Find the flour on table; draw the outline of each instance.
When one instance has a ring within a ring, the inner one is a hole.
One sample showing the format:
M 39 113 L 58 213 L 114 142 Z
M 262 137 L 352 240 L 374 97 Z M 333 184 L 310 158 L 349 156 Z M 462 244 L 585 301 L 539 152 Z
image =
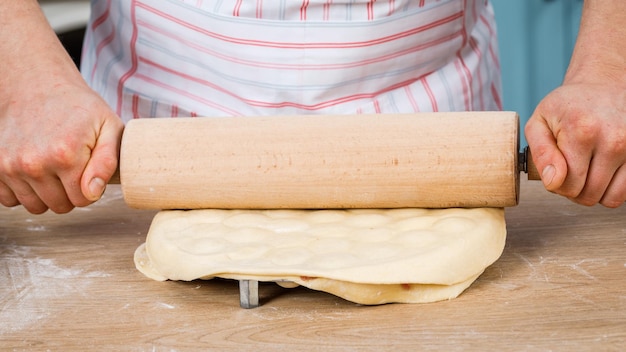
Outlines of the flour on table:
M 449 209 L 359 209 L 337 210 L 218 210 L 162 211 L 155 216 L 146 240 L 135 252 L 135 262 L 138 269 L 147 276 L 156 280 L 182 280 L 209 279 L 215 277 L 279 282 L 282 286 L 300 285 L 331 293 L 354 302 L 364 304 L 379 304 L 395 302 L 412 303 L 430 302 L 454 298 L 466 289 L 485 269 L 499 258 L 504 248 L 506 231 L 503 208 L 479 208 L 465 209 L 453 208 Z
M 69 268 L 58 266 L 53 259 L 36 256 L 31 247 L 0 243 L 0 303 L 0 337 L 5 334 L 29 328 L 34 324 L 51 316 L 58 307 L 54 306 L 54 301 L 68 297 L 83 291 L 91 284 L 91 278 L 107 277 L 111 274 L 98 271 L 86 271 L 82 268 Z

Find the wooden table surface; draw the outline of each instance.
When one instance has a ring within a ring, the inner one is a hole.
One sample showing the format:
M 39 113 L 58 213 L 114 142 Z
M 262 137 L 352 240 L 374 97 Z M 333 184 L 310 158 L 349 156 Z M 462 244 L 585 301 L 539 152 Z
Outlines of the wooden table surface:
M 248 310 L 239 308 L 238 286 L 235 281 L 156 282 L 146 278 L 133 267 L 133 252 L 144 240 L 154 212 L 129 209 L 124 203 L 118 186 L 110 186 L 102 200 L 88 208 L 77 209 L 66 215 L 46 214 L 34 216 L 19 208 L 0 208 L 0 350 L 118 350 L 141 351 L 230 350 L 382 351 L 387 350 L 626 350 L 626 207 L 612 210 L 599 207 L 585 208 L 545 192 L 539 182 L 522 181 L 521 205 L 506 210 L 508 237 L 504 254 L 466 292 L 454 300 L 428 304 L 394 304 L 378 306 L 360 306 L 324 293 L 301 288 L 284 289 L 272 284 L 260 285 L 262 307 Z

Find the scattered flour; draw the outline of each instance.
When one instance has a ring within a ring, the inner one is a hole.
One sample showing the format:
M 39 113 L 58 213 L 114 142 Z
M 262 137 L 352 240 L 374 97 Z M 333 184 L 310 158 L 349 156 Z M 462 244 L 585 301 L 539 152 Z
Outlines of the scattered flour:
M 28 231 L 35 232 L 43 232 L 47 231 L 47 228 L 45 226 L 35 223 L 35 220 L 33 219 L 27 219 L 25 220 L 28 224 L 26 227 L 27 232 Z
M 91 282 L 88 278 L 107 277 L 111 274 L 95 271 L 85 271 L 81 269 L 59 267 L 55 264 L 54 260 L 33 255 L 31 248 L 9 244 L 0 247 L 0 320 L 0 336 L 27 328 L 38 322 L 47 318 L 51 313 L 55 300 L 83 291 Z
M 174 307 L 173 305 L 162 302 L 157 304 L 159 305 L 157 306 L 163 307 L 161 308 L 171 309 L 175 309 L 175 305 Z

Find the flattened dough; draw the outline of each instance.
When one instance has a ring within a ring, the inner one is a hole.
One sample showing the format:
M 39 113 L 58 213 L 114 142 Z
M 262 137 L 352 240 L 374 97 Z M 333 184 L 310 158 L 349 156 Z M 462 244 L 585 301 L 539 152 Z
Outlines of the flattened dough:
M 154 218 L 146 240 L 135 252 L 135 266 L 147 276 L 156 280 L 181 280 L 208 279 L 215 277 L 264 281 L 276 281 L 286 286 L 292 283 L 331 293 L 348 300 L 361 304 L 406 303 L 424 303 L 454 298 L 466 289 L 485 269 L 499 258 L 503 250 L 506 236 L 506 228 L 503 208 L 445 209 L 360 209 L 338 210 L 219 210 L 161 211 Z

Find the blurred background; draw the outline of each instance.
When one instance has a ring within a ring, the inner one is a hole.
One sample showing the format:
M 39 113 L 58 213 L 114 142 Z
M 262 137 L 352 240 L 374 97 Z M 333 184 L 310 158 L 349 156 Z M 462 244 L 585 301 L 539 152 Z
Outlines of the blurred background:
M 525 123 L 532 113 L 535 107 L 544 96 L 561 83 L 569 62 L 578 31 L 583 0 L 490 0 L 495 10 L 498 28 L 503 87 L 503 103 L 504 109 L 518 112 L 521 118 L 522 132 Z M 522 138 L 522 146 L 527 145 L 526 140 Z
M 522 130 L 525 123 L 542 97 L 561 83 L 575 42 L 581 13 L 583 0 L 491 0 L 496 13 L 498 26 L 503 86 L 503 99 L 504 109 L 518 112 L 521 118 Z M 79 64 L 85 25 L 89 16 L 89 0 L 41 0 L 40 3 L 46 15 L 75 62 Z M 522 134 L 522 146 L 527 144 Z

